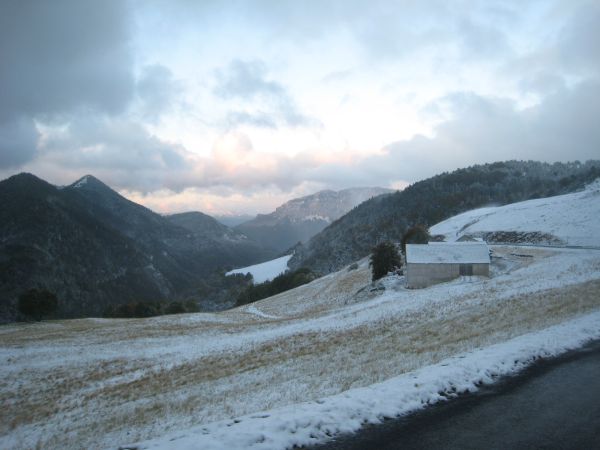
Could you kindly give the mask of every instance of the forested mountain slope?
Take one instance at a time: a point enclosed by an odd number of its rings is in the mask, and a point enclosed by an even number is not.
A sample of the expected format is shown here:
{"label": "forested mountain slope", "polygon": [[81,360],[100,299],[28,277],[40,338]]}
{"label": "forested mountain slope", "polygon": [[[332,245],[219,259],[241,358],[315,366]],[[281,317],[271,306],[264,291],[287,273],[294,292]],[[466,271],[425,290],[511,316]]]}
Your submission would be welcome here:
{"label": "forested mountain slope", "polygon": [[107,306],[135,301],[157,301],[177,298],[193,292],[200,286],[205,286],[207,277],[218,269],[254,263],[272,256],[257,245],[214,221],[217,226],[193,231],[126,199],[92,176],[86,176],[70,186],[58,188],[30,174],[19,174],[0,182],[0,309],[0,321],[10,321],[16,318],[16,304],[19,296],[29,288],[47,289],[58,296],[58,317],[101,315]]}
{"label": "forested mountain slope", "polygon": [[407,228],[415,224],[433,225],[447,218],[468,210],[488,205],[501,205],[529,199],[551,196],[574,191],[583,188],[585,184],[600,176],[600,161],[595,161],[551,164],[532,161],[508,161],[482,165],[476,165],[449,173],[444,173],[416,183],[399,192],[374,198],[363,203],[313,237],[309,242],[297,248],[296,253],[289,263],[291,268],[308,267],[322,274],[329,273],[367,255],[376,243],[386,240],[400,240]]}

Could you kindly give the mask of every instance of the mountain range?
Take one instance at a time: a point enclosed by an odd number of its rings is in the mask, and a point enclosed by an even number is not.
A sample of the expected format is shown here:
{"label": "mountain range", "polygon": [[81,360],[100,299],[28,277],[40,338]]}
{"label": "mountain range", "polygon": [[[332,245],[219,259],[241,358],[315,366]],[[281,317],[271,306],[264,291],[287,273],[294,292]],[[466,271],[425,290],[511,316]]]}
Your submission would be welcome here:
{"label": "mountain range", "polygon": [[157,301],[187,297],[216,270],[260,262],[274,255],[251,240],[202,213],[177,214],[165,217],[126,199],[97,179],[88,175],[67,187],[56,187],[30,174],[19,174],[0,182],[0,272],[0,321],[11,321],[16,317],[16,301],[19,295],[29,288],[44,288],[56,294],[59,300],[58,317],[73,317],[88,315],[100,315],[108,306],[136,301]]}
{"label": "mountain range", "polygon": [[16,306],[18,297],[30,288],[46,289],[55,294],[60,302],[56,317],[99,316],[115,306],[129,303],[192,300],[205,310],[223,309],[232,305],[237,293],[248,281],[223,276],[225,270],[269,260],[298,241],[306,240],[363,200],[386,190],[376,188],[352,189],[338,192],[325,191],[286,203],[271,214],[259,216],[242,226],[231,228],[200,212],[161,215],[127,199],[93,176],[87,175],[68,186],[55,186],[31,174],[21,173],[0,182],[0,287],[0,322],[14,321],[18,315]]}
{"label": "mountain range", "polygon": [[549,164],[531,161],[509,161],[474,166],[435,176],[393,193],[379,188],[349,189],[340,192],[326,191],[290,201],[270,213],[231,229],[200,211],[163,216],[126,199],[96,178],[88,175],[69,186],[57,187],[25,172],[0,182],[0,322],[14,321],[17,317],[16,303],[19,296],[30,288],[46,289],[56,294],[59,301],[58,317],[100,316],[109,307],[134,302],[190,300],[200,303],[202,309],[221,309],[232,306],[236,290],[243,289],[249,279],[224,276],[225,270],[266,261],[294,245],[294,254],[288,264],[291,269],[306,267],[318,274],[327,274],[369,254],[374,245],[385,240],[399,241],[408,227],[417,224],[432,225],[459,213],[484,206],[500,205],[577,191],[600,176],[600,161]]}
{"label": "mountain range", "polygon": [[346,189],[338,191],[324,190],[311,195],[291,200],[278,207],[275,211],[269,214],[259,214],[256,218],[238,225],[235,229],[264,246],[278,253],[284,252],[295,245],[306,241],[358,205],[371,198],[384,194],[394,192],[388,189],[372,187]]}

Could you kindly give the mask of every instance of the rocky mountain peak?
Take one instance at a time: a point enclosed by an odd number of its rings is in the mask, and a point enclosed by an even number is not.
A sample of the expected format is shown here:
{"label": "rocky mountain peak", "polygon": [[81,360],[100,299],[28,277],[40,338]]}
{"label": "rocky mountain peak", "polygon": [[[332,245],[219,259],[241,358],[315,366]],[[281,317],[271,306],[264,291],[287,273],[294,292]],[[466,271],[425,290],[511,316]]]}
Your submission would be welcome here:
{"label": "rocky mountain peak", "polygon": [[109,192],[114,193],[118,195],[116,191],[115,191],[103,182],[97,178],[89,174],[82,177],[67,187],[67,188],[88,190]]}
{"label": "rocky mountain peak", "polygon": [[366,200],[375,196],[393,191],[387,189],[366,187],[367,188],[351,188],[338,191],[328,190],[323,190],[311,195],[290,200],[279,207],[270,215],[277,220],[286,219],[293,221],[313,220],[320,220],[330,223],[345,214],[351,209]]}
{"label": "rocky mountain peak", "polygon": [[323,190],[311,195],[293,199],[283,204],[270,214],[259,215],[254,219],[237,226],[236,229],[249,237],[278,252],[286,250],[299,242],[304,242],[330,224],[364,201],[375,196],[391,192],[390,190],[376,187],[369,188],[352,188],[339,191]]}

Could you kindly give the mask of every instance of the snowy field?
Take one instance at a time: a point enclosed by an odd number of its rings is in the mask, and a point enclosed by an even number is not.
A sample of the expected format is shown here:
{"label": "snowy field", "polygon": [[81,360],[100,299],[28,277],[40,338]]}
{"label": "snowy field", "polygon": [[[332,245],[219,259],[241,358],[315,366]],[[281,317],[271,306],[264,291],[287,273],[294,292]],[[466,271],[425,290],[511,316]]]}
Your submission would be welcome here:
{"label": "snowy field", "polygon": [[288,255],[262,263],[246,267],[233,270],[226,273],[226,275],[241,274],[246,274],[250,273],[253,277],[253,283],[256,284],[271,280],[277,276],[285,272],[288,268],[287,264],[292,255]]}
{"label": "snowy field", "polygon": [[535,358],[557,354],[600,335],[600,251],[581,249],[544,249],[529,247],[495,247],[491,279],[465,278],[419,290],[406,290],[400,277],[385,278],[380,289],[372,289],[367,261],[362,259],[357,270],[346,269],[274,297],[222,313],[177,315],[145,319],[90,319],[0,326],[0,448],[111,448],[142,441],[142,447],[172,449],[283,448],[324,439],[334,433],[357,429],[362,423],[373,422],[425,406],[518,370]]}
{"label": "snowy field", "polygon": [[433,235],[441,234],[446,236],[447,240],[453,241],[465,234],[477,236],[484,232],[499,231],[540,232],[555,236],[565,244],[570,245],[600,247],[600,180],[596,180],[583,191],[559,196],[526,201],[498,207],[492,207],[476,209],[453,217],[434,226],[430,230]]}

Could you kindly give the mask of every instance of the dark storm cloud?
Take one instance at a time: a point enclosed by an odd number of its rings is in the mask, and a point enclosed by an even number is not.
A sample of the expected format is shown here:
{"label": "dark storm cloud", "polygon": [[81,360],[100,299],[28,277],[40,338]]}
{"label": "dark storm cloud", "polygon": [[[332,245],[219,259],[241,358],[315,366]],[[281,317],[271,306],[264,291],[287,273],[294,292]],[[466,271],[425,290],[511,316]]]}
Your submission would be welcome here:
{"label": "dark storm cloud", "polygon": [[2,2],[0,9],[0,52],[2,64],[0,71],[0,85],[2,101],[0,105],[0,120],[17,114],[40,115],[59,114],[82,106],[109,112],[117,112],[123,110],[133,94],[134,84],[131,72],[132,56],[128,44],[128,16],[125,2],[110,1],[102,2],[74,0],[55,1],[14,1]]}
{"label": "dark storm cloud", "polygon": [[33,158],[36,152],[36,145],[39,134],[32,120],[26,117],[17,117],[0,123],[0,168],[9,168],[18,167]]}
{"label": "dark storm cloud", "polygon": [[[213,92],[216,96],[225,100],[243,100],[247,105],[248,109],[231,111],[224,120],[229,127],[245,124],[268,128],[276,128],[280,125],[293,127],[312,126],[319,126],[318,121],[305,115],[300,112],[296,103],[288,91],[282,84],[269,79],[265,63],[259,60],[247,61],[237,59],[232,61],[226,69],[220,69],[215,72],[216,82]],[[254,105],[259,104],[259,109]]]}
{"label": "dark storm cloud", "polygon": [[118,113],[124,109],[132,97],[134,90],[134,82],[131,69],[132,55],[129,47],[128,12],[125,2],[109,1],[103,2],[72,0],[54,1],[8,1],[0,3],[0,128],[2,135],[0,142],[0,167],[10,164],[21,164],[31,159],[35,153],[37,133],[31,119],[54,122],[65,120],[77,111],[99,111],[107,113]]}

